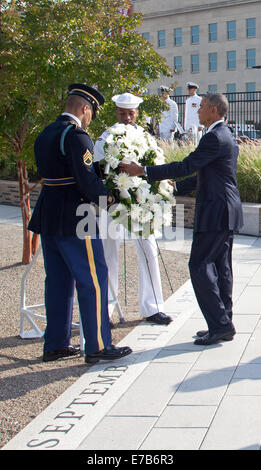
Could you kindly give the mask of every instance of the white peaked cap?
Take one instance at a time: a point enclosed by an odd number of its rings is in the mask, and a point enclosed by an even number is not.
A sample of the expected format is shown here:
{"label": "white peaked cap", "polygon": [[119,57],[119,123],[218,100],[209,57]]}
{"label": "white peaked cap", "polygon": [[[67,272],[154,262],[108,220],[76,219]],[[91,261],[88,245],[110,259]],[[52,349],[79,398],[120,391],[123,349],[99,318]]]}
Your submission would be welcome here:
{"label": "white peaked cap", "polygon": [[137,108],[143,101],[143,99],[139,97],[129,93],[123,93],[125,94],[117,95],[116,95],[112,97],[112,101],[114,101],[117,107],[122,108],[128,109]]}
{"label": "white peaked cap", "polygon": [[161,85],[160,87],[161,91],[172,91],[172,88],[164,85]]}
{"label": "white peaked cap", "polygon": [[199,85],[193,82],[187,82],[186,86],[188,87],[192,87],[199,88]]}

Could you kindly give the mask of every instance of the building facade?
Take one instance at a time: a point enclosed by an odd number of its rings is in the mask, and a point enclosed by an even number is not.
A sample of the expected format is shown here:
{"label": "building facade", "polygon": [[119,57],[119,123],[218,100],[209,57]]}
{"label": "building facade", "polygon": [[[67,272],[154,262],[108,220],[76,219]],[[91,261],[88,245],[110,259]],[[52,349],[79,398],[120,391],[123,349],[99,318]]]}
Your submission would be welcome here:
{"label": "building facade", "polygon": [[191,81],[198,83],[200,88],[198,93],[205,93],[209,91],[225,93],[250,92],[261,91],[261,69],[255,69],[251,67],[261,64],[261,0],[225,0],[221,1],[213,0],[162,0],[135,0],[135,11],[144,14],[143,22],[138,31],[151,43],[156,51],[166,59],[167,63],[176,73],[173,78],[165,78],[161,81],[154,82],[149,88],[149,92],[157,92],[161,84],[169,85],[175,81],[176,83],[175,95],[182,95],[187,93],[186,82]]}

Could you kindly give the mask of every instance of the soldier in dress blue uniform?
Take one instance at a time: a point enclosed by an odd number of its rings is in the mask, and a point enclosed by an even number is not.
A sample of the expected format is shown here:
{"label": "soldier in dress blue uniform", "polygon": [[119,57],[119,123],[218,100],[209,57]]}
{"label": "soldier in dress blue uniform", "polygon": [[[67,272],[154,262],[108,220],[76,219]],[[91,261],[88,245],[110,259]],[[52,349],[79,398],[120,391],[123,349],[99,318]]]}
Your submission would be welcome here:
{"label": "soldier in dress blue uniform", "polygon": [[108,272],[104,256],[102,241],[98,235],[77,237],[77,225],[80,219],[77,215],[77,208],[82,204],[92,203],[99,204],[99,197],[104,196],[107,208],[115,201],[106,189],[100,177],[99,170],[93,163],[93,142],[85,130],[96,114],[98,107],[104,103],[104,98],[98,90],[84,84],[75,83],[70,85],[64,113],[58,117],[56,121],[47,126],[36,139],[34,148],[38,172],[44,180],[44,184],[28,227],[33,233],[40,233],[46,274],[45,287],[45,302],[47,323],[44,338],[43,362],[51,361],[64,357],[79,354],[80,348],[70,345],[71,326],[75,283],[77,291],[79,306],[85,342],[85,361],[90,364],[101,360],[113,360],[131,353],[131,349],[127,347],[116,347],[112,343],[108,311]]}

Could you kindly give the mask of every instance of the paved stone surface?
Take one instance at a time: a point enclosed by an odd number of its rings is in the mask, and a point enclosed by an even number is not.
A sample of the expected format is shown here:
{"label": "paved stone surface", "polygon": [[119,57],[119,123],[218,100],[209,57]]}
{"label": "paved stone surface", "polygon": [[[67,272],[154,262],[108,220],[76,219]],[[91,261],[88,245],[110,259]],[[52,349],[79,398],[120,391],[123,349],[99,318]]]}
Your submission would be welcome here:
{"label": "paved stone surface", "polygon": [[7,205],[0,205],[0,223],[6,224],[4,223],[22,226],[21,211],[20,207],[13,206]]}
{"label": "paved stone surface", "polygon": [[[190,281],[186,283],[166,301],[166,309],[175,320],[168,326],[159,326],[141,323],[122,341],[133,348],[133,354],[114,363],[99,363],[91,368],[21,432],[5,446],[3,450],[33,449],[114,450],[222,450],[259,450],[261,434],[261,272],[261,242],[259,238],[239,235],[234,238],[234,322],[237,332],[234,340],[205,347],[194,345],[195,332],[205,327],[205,323],[199,310]],[[184,230],[185,243],[166,240],[158,242],[162,248],[189,252],[191,241],[191,230]],[[18,223],[14,212],[12,222]]]}

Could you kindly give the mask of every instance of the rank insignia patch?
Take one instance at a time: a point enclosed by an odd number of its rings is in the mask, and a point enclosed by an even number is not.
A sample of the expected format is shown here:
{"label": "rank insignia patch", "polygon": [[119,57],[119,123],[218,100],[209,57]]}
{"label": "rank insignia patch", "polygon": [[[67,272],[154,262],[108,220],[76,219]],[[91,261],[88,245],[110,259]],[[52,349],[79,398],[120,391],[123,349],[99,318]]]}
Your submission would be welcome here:
{"label": "rank insignia patch", "polygon": [[85,165],[89,166],[92,165],[93,161],[93,157],[89,150],[87,148],[87,150],[83,156],[83,160]]}

